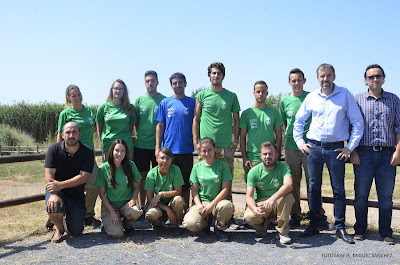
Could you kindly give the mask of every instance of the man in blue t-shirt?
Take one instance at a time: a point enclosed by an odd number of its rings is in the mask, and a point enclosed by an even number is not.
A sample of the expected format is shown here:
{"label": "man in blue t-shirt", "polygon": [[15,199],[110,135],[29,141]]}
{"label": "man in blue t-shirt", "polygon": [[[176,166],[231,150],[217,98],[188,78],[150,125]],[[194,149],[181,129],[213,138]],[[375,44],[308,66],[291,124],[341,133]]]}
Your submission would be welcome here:
{"label": "man in blue t-shirt", "polygon": [[169,79],[172,88],[174,92],[173,96],[163,99],[160,104],[154,119],[158,122],[156,129],[156,141],[155,152],[156,156],[161,147],[169,147],[174,155],[173,164],[177,165],[181,170],[183,177],[185,183],[182,188],[182,196],[184,197],[186,205],[189,206],[189,181],[190,175],[193,165],[193,152],[194,150],[192,132],[192,124],[194,115],[194,111],[196,100],[185,95],[185,88],[187,84],[185,76],[181,73],[174,73]]}

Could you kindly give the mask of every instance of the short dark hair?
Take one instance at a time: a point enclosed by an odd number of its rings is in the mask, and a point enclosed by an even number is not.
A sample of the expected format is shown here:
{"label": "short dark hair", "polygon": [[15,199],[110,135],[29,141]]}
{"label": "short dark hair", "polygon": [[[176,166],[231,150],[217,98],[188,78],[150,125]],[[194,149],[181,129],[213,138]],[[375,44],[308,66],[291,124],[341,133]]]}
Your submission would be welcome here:
{"label": "short dark hair", "polygon": [[265,85],[268,89],[268,86],[265,81],[261,80],[257,81],[256,81],[254,85],[254,89],[255,91],[255,86],[258,85]]}
{"label": "short dark hair", "polygon": [[208,76],[210,76],[212,68],[216,68],[220,70],[224,77],[225,77],[225,68],[223,64],[224,63],[219,62],[215,62],[215,63],[210,64],[210,66],[208,66]]}
{"label": "short dark hair", "polygon": [[172,84],[172,80],[176,78],[183,79],[183,80],[186,84],[186,78],[184,74],[179,72],[175,72],[177,73],[172,74],[169,79],[171,86]]}
{"label": "short dark hair", "polygon": [[273,142],[267,141],[263,143],[262,142],[260,149],[260,153],[263,148],[273,147],[275,150],[276,153],[277,151],[277,147]]}
{"label": "short dark hair", "polygon": [[289,82],[290,80],[290,75],[293,74],[301,74],[304,80],[305,77],[303,71],[302,72],[299,68],[295,68],[291,70],[289,74]]}
{"label": "short dark hair", "polygon": [[318,71],[321,69],[330,68],[332,70],[333,74],[335,74],[335,70],[333,66],[330,64],[324,63],[322,64],[318,67],[316,73],[317,71],[317,77],[318,75]]}
{"label": "short dark hair", "polygon": [[364,78],[366,78],[366,73],[369,69],[376,68],[380,69],[382,73],[384,79],[385,77],[385,73],[383,69],[380,65],[376,64],[373,64],[369,65],[366,69],[364,74]]}
{"label": "short dark hair", "polygon": [[148,70],[150,71],[146,71],[144,76],[145,78],[150,75],[154,76],[158,82],[158,77],[157,72],[156,72],[152,70]]}
{"label": "short dark hair", "polygon": [[170,158],[173,159],[173,154],[171,150],[167,147],[164,147],[160,148],[157,154],[158,157],[158,154],[162,152],[163,153]]}

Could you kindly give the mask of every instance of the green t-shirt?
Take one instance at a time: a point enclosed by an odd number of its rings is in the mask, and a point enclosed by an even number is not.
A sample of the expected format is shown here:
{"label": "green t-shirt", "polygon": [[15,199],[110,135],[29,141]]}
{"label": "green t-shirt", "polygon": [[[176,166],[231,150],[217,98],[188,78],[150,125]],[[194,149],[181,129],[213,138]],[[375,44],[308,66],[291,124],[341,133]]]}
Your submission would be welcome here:
{"label": "green t-shirt", "polygon": [[198,192],[201,201],[211,201],[215,199],[222,189],[222,183],[228,181],[232,181],[232,176],[228,165],[224,162],[219,160],[215,160],[214,165],[208,166],[202,161],[193,166],[190,177],[190,182],[194,184],[199,184]]}
{"label": "green t-shirt", "polygon": [[284,162],[277,161],[273,170],[264,170],[264,163],[261,163],[251,169],[248,174],[247,181],[247,186],[255,188],[254,195],[254,200],[260,199],[266,197],[270,197],[278,191],[283,184],[283,179],[288,176],[291,176],[289,165]]}
{"label": "green t-shirt", "polygon": [[[287,120],[287,126],[285,134],[286,139],[285,144],[285,148],[293,150],[299,150],[294,140],[293,135],[293,128],[295,120],[295,116],[302,103],[309,92],[305,91],[302,95],[298,97],[289,95],[287,95],[281,99],[280,104],[279,110],[283,120]],[[307,142],[306,133],[308,132],[312,117],[310,116],[307,120],[304,128],[304,132],[303,137],[305,142]]]}
{"label": "green t-shirt", "polygon": [[103,124],[102,139],[102,152],[108,152],[111,145],[114,140],[118,139],[122,139],[126,141],[128,145],[129,150],[133,150],[134,145],[131,136],[131,132],[129,129],[130,124],[136,123],[136,118],[132,115],[128,116],[123,109],[122,105],[115,105],[111,102],[107,102],[99,106],[97,113],[96,121]]}
{"label": "green t-shirt", "polygon": [[156,131],[156,127],[158,122],[154,120],[154,118],[161,100],[165,98],[165,96],[159,93],[158,95],[152,97],[146,94],[141,96],[137,98],[134,104],[139,127],[137,134],[136,147],[144,149],[155,149],[156,141],[155,137]]}
{"label": "green t-shirt", "polygon": [[[149,171],[147,175],[144,189],[150,191],[154,191],[154,197],[160,192],[165,191],[172,191],[176,187],[183,186],[184,182],[181,171],[178,166],[171,164],[169,172],[163,177],[159,171],[159,165]],[[160,202],[167,205],[172,198],[161,197]]]}
{"label": "green t-shirt", "polygon": [[274,129],[277,127],[283,126],[283,122],[278,110],[270,106],[267,106],[263,109],[258,109],[254,107],[245,110],[242,114],[240,120],[240,128],[247,131],[247,148],[246,152],[247,158],[251,161],[256,161],[260,162],[262,161],[259,155],[260,153],[260,147],[263,142],[268,141],[275,143],[275,133]]}
{"label": "green t-shirt", "polygon": [[200,138],[209,137],[213,138],[217,147],[228,148],[232,143],[232,113],[240,112],[240,106],[236,94],[224,88],[221,92],[215,92],[210,88],[199,92],[196,96],[196,98],[202,106],[202,111],[200,123]]}
{"label": "green t-shirt", "polygon": [[70,106],[62,111],[59,116],[58,125],[58,132],[63,132],[63,127],[66,123],[70,122],[74,122],[78,124],[80,131],[81,135],[79,139],[82,143],[93,149],[94,145],[93,144],[93,134],[92,132],[95,120],[94,115],[92,108],[88,106],[83,106],[82,110],[75,110]]}
{"label": "green t-shirt", "polygon": [[[110,166],[108,162],[106,162],[99,166],[96,182],[96,186],[105,188],[105,194],[107,198],[112,205],[117,207],[121,207],[125,204],[132,199],[133,191],[133,186],[128,188],[128,181],[127,177],[122,168],[123,167],[116,168],[115,180],[116,182],[116,189],[113,188],[110,180],[111,172]],[[134,162],[130,160],[130,163],[134,177],[134,182],[138,182],[141,180],[141,176]]]}

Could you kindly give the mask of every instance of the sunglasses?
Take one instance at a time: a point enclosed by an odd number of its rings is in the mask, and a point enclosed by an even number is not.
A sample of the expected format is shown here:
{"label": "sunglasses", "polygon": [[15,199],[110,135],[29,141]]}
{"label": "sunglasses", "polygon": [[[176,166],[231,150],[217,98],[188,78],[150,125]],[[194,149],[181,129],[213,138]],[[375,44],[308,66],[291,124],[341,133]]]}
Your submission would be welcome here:
{"label": "sunglasses", "polygon": [[375,78],[379,80],[380,79],[384,76],[380,74],[381,75],[377,75],[367,76],[367,78],[368,80],[373,81]]}

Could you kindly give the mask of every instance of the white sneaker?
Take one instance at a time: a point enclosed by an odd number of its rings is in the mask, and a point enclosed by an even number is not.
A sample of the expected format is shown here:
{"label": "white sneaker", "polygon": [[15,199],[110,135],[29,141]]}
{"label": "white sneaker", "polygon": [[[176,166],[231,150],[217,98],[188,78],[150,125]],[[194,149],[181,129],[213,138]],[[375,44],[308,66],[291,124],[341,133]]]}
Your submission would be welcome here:
{"label": "white sneaker", "polygon": [[290,239],[289,234],[279,234],[279,239],[281,244],[291,244],[291,237]]}

